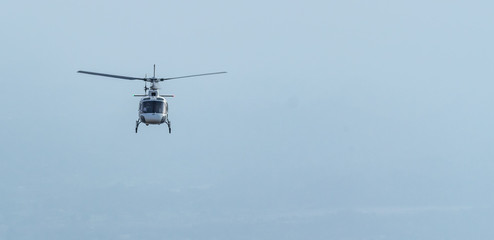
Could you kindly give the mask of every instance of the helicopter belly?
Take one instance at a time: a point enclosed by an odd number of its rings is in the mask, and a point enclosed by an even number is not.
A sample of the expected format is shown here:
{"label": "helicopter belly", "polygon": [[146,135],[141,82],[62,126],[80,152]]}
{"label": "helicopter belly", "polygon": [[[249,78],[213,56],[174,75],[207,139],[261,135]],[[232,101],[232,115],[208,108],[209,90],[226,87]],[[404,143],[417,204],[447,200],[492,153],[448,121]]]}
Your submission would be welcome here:
{"label": "helicopter belly", "polygon": [[149,124],[160,124],[164,122],[165,122],[166,117],[165,114],[153,113],[142,113],[144,114],[140,114],[141,121],[144,123]]}

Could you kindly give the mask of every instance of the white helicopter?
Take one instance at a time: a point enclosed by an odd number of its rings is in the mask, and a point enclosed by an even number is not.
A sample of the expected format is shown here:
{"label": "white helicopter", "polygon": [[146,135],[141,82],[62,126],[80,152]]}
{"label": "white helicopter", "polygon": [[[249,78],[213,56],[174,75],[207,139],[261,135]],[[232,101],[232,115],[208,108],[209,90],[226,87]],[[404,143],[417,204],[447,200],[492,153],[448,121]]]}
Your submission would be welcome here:
{"label": "white helicopter", "polygon": [[[78,71],[78,73],[88,74],[130,80],[140,80],[145,81],[145,94],[134,94],[135,97],[143,97],[140,101],[138,113],[138,119],[136,122],[135,132],[137,133],[139,124],[144,122],[147,126],[150,124],[155,125],[159,125],[163,123],[167,124],[170,134],[171,132],[171,123],[168,117],[168,104],[165,98],[175,96],[170,94],[160,95],[158,91],[159,87],[159,82],[175,79],[193,77],[217,74],[222,74],[227,72],[217,72],[200,74],[166,78],[156,78],[155,75],[156,65],[154,65],[153,76],[152,78],[143,77],[143,78],[124,76],[101,73],[85,71]],[[148,81],[151,84],[149,88],[147,85]]]}

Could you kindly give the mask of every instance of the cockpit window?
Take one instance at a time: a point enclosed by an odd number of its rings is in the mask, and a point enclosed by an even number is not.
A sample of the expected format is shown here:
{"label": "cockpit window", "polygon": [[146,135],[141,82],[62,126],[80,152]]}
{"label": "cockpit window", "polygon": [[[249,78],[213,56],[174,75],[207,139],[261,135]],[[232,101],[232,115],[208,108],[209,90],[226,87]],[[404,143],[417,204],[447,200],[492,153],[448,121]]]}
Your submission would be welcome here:
{"label": "cockpit window", "polygon": [[147,102],[143,102],[142,105],[141,111],[144,113],[163,113],[164,109],[164,102],[158,101],[145,101]]}

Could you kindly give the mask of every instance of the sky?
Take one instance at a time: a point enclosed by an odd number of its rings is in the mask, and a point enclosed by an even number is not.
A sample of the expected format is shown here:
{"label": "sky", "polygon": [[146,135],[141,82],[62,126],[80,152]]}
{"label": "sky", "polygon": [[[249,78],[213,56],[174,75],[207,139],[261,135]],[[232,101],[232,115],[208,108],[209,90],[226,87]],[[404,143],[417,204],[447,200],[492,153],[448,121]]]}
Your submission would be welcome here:
{"label": "sky", "polygon": [[[0,26],[2,30],[0,69],[2,115],[0,141],[0,239],[177,239],[340,239],[344,240],[405,239],[493,239],[494,166],[493,94],[494,35],[492,31],[494,2],[486,1],[402,1],[374,0],[327,1],[317,0],[295,1],[193,1],[7,1],[0,2]],[[78,74],[80,70],[139,77],[151,76],[155,64],[159,78],[223,71],[228,74],[173,80],[162,84],[161,93],[177,96],[168,100],[173,133],[169,134],[166,126],[140,126],[138,135],[134,131],[139,99],[131,95],[143,93],[144,83]]]}

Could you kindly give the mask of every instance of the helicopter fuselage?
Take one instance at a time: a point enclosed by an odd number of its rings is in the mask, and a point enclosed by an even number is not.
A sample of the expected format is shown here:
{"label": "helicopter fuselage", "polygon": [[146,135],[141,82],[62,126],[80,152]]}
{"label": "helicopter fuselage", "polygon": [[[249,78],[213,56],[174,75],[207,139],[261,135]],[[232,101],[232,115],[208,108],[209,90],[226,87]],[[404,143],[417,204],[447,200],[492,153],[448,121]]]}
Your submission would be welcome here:
{"label": "helicopter fuselage", "polygon": [[174,95],[160,95],[158,89],[157,83],[153,82],[149,90],[146,85],[145,90],[146,94],[144,95],[135,94],[134,96],[138,97],[142,97],[139,104],[138,116],[138,120],[136,122],[136,133],[140,123],[143,123],[147,125],[151,124],[154,125],[167,124],[170,134],[171,132],[171,124],[168,118],[168,104],[165,97],[174,97]]}
{"label": "helicopter fuselage", "polygon": [[154,124],[158,125],[166,122],[168,117],[168,104],[165,98],[161,97],[146,97],[141,99],[139,106],[138,116],[140,121],[145,124]]}

